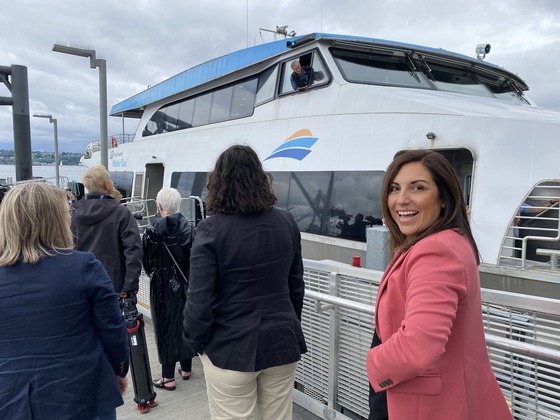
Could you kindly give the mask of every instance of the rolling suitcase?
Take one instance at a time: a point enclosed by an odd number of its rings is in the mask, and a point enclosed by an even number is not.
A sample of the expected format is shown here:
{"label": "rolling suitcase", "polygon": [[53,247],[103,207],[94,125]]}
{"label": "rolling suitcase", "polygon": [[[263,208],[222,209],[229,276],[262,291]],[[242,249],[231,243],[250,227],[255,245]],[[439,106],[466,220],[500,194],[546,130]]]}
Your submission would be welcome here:
{"label": "rolling suitcase", "polygon": [[144,322],[143,315],[139,313],[136,306],[137,301],[136,294],[121,296],[121,304],[124,315],[127,328],[130,350],[130,357],[131,373],[135,397],[134,400],[137,404],[137,408],[141,413],[145,413],[149,412],[151,408],[156,406],[157,402],[155,401],[156,393],[153,388],[150,365],[144,328]]}

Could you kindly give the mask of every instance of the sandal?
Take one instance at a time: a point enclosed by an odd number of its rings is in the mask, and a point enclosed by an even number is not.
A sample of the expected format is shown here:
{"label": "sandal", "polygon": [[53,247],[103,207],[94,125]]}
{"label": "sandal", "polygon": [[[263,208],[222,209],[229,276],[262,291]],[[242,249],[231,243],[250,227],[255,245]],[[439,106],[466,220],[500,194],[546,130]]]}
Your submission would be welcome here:
{"label": "sandal", "polygon": [[183,380],[185,380],[185,381],[190,379],[191,373],[190,371],[182,371],[182,369],[178,369],[179,374],[181,374]]}
{"label": "sandal", "polygon": [[176,386],[166,386],[166,384],[170,383],[175,381],[175,378],[166,380],[163,378],[158,379],[160,380],[156,380],[152,381],[153,385],[157,388],[172,391],[176,389]]}

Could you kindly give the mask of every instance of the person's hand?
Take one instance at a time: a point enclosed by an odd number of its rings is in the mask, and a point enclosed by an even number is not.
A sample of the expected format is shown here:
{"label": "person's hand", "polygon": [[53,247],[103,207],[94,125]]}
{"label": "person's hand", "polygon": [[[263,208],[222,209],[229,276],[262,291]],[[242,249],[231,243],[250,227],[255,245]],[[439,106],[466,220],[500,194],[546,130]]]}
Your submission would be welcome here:
{"label": "person's hand", "polygon": [[123,378],[118,375],[116,375],[116,378],[117,382],[121,395],[122,396],[123,396],[127,389],[128,385],[128,377],[125,377]]}

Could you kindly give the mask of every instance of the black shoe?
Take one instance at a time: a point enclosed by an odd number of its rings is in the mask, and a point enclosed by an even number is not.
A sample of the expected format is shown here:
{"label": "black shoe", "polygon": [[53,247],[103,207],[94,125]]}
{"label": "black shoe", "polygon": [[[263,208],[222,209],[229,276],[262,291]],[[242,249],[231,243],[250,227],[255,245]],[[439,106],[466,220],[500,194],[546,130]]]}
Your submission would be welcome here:
{"label": "black shoe", "polygon": [[191,372],[185,372],[181,370],[183,369],[178,369],[178,373],[181,374],[183,380],[189,380],[191,375]]}
{"label": "black shoe", "polygon": [[176,386],[166,386],[166,384],[170,383],[175,381],[175,379],[165,380],[162,378],[158,380],[155,380],[152,382],[155,387],[161,389],[169,390],[170,391],[174,391],[176,388]]}

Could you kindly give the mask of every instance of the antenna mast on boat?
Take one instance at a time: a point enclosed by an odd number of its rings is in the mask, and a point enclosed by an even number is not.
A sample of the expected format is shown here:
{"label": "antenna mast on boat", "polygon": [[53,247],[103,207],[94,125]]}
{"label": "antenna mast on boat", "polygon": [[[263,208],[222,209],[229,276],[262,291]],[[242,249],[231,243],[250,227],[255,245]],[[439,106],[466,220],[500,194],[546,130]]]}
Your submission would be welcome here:
{"label": "antenna mast on boat", "polygon": [[287,32],[288,25],[284,25],[282,26],[276,26],[276,30],[272,30],[263,28],[259,28],[260,35],[261,39],[261,42],[264,43],[263,34],[262,36],[262,31],[269,32],[274,34],[274,40],[277,40],[277,35],[281,35],[285,38],[290,37],[294,37],[297,33],[294,31]]}

